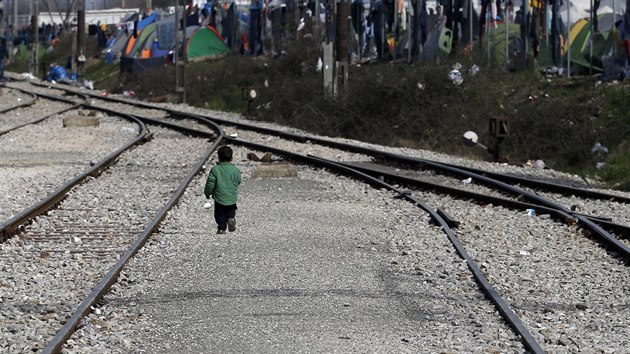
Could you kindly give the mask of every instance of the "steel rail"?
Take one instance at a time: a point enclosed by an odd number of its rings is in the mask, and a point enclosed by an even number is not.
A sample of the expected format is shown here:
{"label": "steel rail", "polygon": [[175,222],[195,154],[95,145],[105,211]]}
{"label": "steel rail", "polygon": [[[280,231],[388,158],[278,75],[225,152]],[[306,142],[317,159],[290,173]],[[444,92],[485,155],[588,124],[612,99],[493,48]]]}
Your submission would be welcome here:
{"label": "steel rail", "polygon": [[[574,195],[580,197],[596,199],[616,201],[626,203],[630,203],[630,198],[596,191],[537,180],[529,178],[497,173],[456,165],[441,163],[435,161],[423,159],[410,159],[405,156],[390,153],[340,142],[331,141],[326,139],[279,131],[274,129],[259,127],[250,124],[240,123],[214,118],[202,115],[197,115],[225,125],[229,125],[245,129],[278,136],[290,140],[304,143],[310,142],[329,147],[352,152],[364,154],[380,158],[386,161],[404,164],[411,164],[417,167],[425,167],[425,162],[453,168],[457,168],[468,172],[487,176],[499,181],[516,184],[566,195]],[[438,165],[433,165],[437,170],[441,170]]]}
{"label": "steel rail", "polygon": [[200,160],[186,176],[177,189],[171,196],[167,202],[157,213],[133,244],[99,282],[88,296],[78,307],[55,336],[42,351],[43,354],[56,353],[61,352],[63,345],[71,336],[75,332],[78,325],[82,319],[91,311],[91,307],[95,305],[109,290],[111,286],[115,283],[123,268],[128,262],[144,245],[148,239],[157,229],[173,206],[175,206],[192,180],[202,169],[204,165],[222,141],[224,137],[223,131],[218,125],[214,124],[214,128],[217,138]]}
{"label": "steel rail", "polygon": [[[462,170],[479,175],[484,175],[500,181],[557,193],[587,198],[615,201],[626,203],[630,203],[630,198],[592,190],[564,185],[528,178],[498,173],[462,166],[444,163],[423,159],[414,159],[408,160],[405,156],[393,154],[364,147],[329,140],[321,138],[291,133],[269,128],[259,127],[253,124],[241,123],[212,117],[207,115],[185,112],[163,107],[158,107],[143,102],[133,101],[112,97],[104,97],[91,93],[73,90],[69,88],[60,88],[68,92],[79,93],[103,100],[132,105],[149,109],[156,109],[165,111],[174,116],[185,118],[203,118],[219,124],[232,126],[242,129],[273,135],[290,140],[304,143],[309,141],[317,144],[347,151],[369,155],[388,161],[422,167],[428,162]],[[49,87],[51,86],[35,83],[31,83],[36,86]]]}
{"label": "steel rail", "polygon": [[498,197],[465,190],[447,186],[437,183],[430,182],[415,178],[396,174],[350,163],[337,162],[338,164],[352,168],[377,178],[382,177],[386,180],[427,190],[432,190],[455,197],[466,198],[485,203],[523,210],[529,209],[533,209],[539,214],[546,213],[565,223],[569,223],[574,220],[572,216],[557,209],[547,207],[535,204],[523,202],[517,200]]}
{"label": "steel rail", "polygon": [[[564,206],[555,202],[522,189],[494,179],[458,168],[432,161],[404,156],[394,154],[350,145],[343,143],[334,143],[334,145],[342,146],[346,146],[355,151],[374,156],[374,155],[382,157],[389,161],[395,161],[401,163],[410,163],[417,166],[419,165],[426,166],[435,170],[441,171],[449,174],[472,178],[496,189],[506,191],[516,195],[521,196],[534,202],[541,206],[556,210],[570,216],[588,230],[599,240],[620,254],[625,260],[630,260],[630,248],[614,237],[608,232],[587,217],[579,213],[572,211]],[[236,142],[239,139],[227,138]],[[311,139],[317,142],[322,139]],[[567,220],[568,224],[573,221]]]}
{"label": "steel rail", "polygon": [[[308,141],[330,147],[352,152],[366,154],[386,161],[415,166],[426,167],[449,174],[473,178],[492,188],[509,192],[526,198],[544,207],[558,210],[564,214],[569,215],[579,222],[595,235],[601,241],[622,254],[624,258],[630,259],[630,248],[625,245],[588,218],[561,205],[515,186],[509,185],[503,181],[465,170],[466,169],[429,160],[404,156],[353,145],[279,131],[273,129],[257,127],[253,125],[228,121],[197,114],[167,109],[163,109],[171,115],[234,126],[282,137],[293,141],[304,142]],[[561,190],[568,191],[572,194],[578,196],[590,197],[597,196],[597,199],[624,201],[629,198],[622,198],[609,194],[558,185]],[[611,230],[622,230],[626,228],[622,225],[607,223]],[[539,181],[519,178],[520,184],[524,185]],[[136,103],[114,98],[107,99],[121,103],[132,104]],[[557,185],[542,181],[539,185],[549,188]],[[138,106],[155,109],[155,107],[144,103],[137,103]],[[508,180],[514,181],[517,177],[509,176]],[[233,141],[239,141],[235,138],[225,137]],[[491,174],[495,177],[504,176],[499,174]],[[603,221],[597,221],[600,225],[605,226]],[[566,222],[571,223],[568,219]]]}
{"label": "steel rail", "polygon": [[[162,216],[159,221],[154,221],[138,239],[132,248],[126,253],[100,282],[89,296],[78,308],[60,331],[44,350],[43,353],[58,353],[74,331],[79,322],[108,290],[115,281],[126,263],[143,245],[165,216]],[[465,259],[475,278],[501,314],[512,327],[521,337],[525,346],[531,351],[537,353],[543,353],[542,349],[518,318],[505,302],[491,286],[479,268],[465,250],[452,231],[445,231],[461,257]],[[280,155],[291,154],[291,158],[322,167],[331,167],[328,163],[322,164],[317,162],[317,158],[294,154],[260,145],[254,144],[248,146],[264,151],[274,151]],[[247,146],[244,141],[225,137],[221,129],[217,127],[220,135],[205,159],[200,162],[199,169],[222,140],[227,140],[236,145]],[[425,206],[424,208],[439,225],[443,225],[445,230],[451,230],[446,223],[436,212]],[[363,175],[363,178],[376,183],[381,186],[386,186],[386,183],[363,173],[355,171],[355,175]],[[400,195],[422,207],[423,203],[399,190]],[[189,130],[188,128],[153,120],[152,124],[164,124],[168,127]],[[207,132],[199,132],[193,135],[209,137],[214,136]],[[213,124],[209,119],[198,117],[209,124]],[[338,169],[353,170],[336,164]],[[144,121],[151,121],[152,119],[136,117]],[[172,200],[171,207],[175,204],[178,200]],[[180,188],[182,192],[189,182]]]}
{"label": "steel rail", "polygon": [[[342,143],[333,142],[328,146],[365,154],[383,158],[387,161],[393,161],[404,164],[411,164],[417,166],[425,166],[448,174],[472,178],[486,185],[496,189],[509,192],[518,196],[521,196],[545,207],[558,210],[572,217],[583,226],[590,231],[602,242],[621,254],[626,260],[630,260],[630,248],[611,235],[601,227],[581,214],[573,211],[562,205],[517,187],[498,180],[461,169],[457,167],[453,167],[440,163],[423,159],[409,157]],[[322,139],[307,139],[313,142],[319,143]],[[237,141],[237,139],[228,138]]]}
{"label": "steel rail", "polygon": [[630,236],[630,226],[614,223],[596,216],[583,214],[574,212],[570,215],[560,210],[537,204],[528,203],[506,198],[497,197],[446,186],[435,183],[423,181],[420,179],[404,176],[397,174],[371,168],[368,166],[363,166],[352,163],[345,163],[339,162],[339,164],[353,168],[370,175],[375,176],[382,176],[387,179],[400,183],[409,185],[428,190],[435,190],[442,193],[463,198],[468,198],[479,201],[521,210],[533,209],[539,214],[546,213],[565,223],[569,224],[575,221],[573,215],[581,215],[597,224],[604,229],[620,234],[620,236]]}
{"label": "steel rail", "polygon": [[[208,138],[212,138],[217,137],[207,132],[206,132],[176,124],[163,121],[158,119],[145,117],[137,115],[132,115],[142,121],[149,124],[160,126],[178,131],[186,135],[190,136]],[[94,106],[90,105],[89,107],[108,113],[113,114],[117,114],[117,111],[107,108],[98,106]],[[212,124],[209,121],[208,124]]]}
{"label": "steel rail", "polygon": [[492,286],[447,223],[440,215],[423,201],[377,178],[336,162],[309,155],[303,155],[235,138],[225,137],[225,139],[235,145],[248,147],[260,151],[271,152],[280,156],[284,156],[290,160],[295,160],[322,168],[327,168],[334,171],[363,181],[371,185],[385,188],[397,192],[399,196],[411,202],[427,212],[435,223],[441,227],[461,258],[465,260],[474,277],[484,292],[488,296],[499,312],[521,339],[525,347],[533,353],[545,353],[540,345],[505,301]]}
{"label": "steel rail", "polygon": [[10,128],[2,131],[0,131],[0,136],[11,132],[26,126],[36,124],[41,122],[53,116],[64,113],[77,108],[81,106],[81,104],[76,104],[76,105],[68,108],[62,109],[56,112],[47,115],[36,119]]}
{"label": "steel rail", "polygon": [[[449,239],[461,257],[466,260],[469,268],[484,291],[504,318],[522,339],[525,346],[534,353],[544,353],[540,346],[518,318],[487,280],[479,268],[467,253],[464,248],[443,218],[425,204],[399,190],[399,194],[427,211],[435,222],[443,227]],[[107,291],[114,282],[124,266],[137,251],[129,250],[117,264],[100,283],[73,315],[56,337],[55,342],[49,343],[50,351],[44,350],[44,353],[60,351],[64,343],[71,335],[79,321],[89,312],[91,308]],[[223,136],[222,129],[218,127],[220,134],[219,138],[215,144],[217,147],[221,140],[227,140],[236,145],[247,146],[263,151],[271,151],[284,156],[290,155],[291,159],[297,160],[317,166],[331,168],[329,163],[317,163],[322,159],[295,154],[261,145],[245,142],[241,140]],[[189,131],[195,130],[144,117],[136,117],[143,121]],[[380,186],[396,189],[382,181],[354,170],[353,174],[373,182]],[[215,125],[211,119],[198,115],[185,113],[186,118],[194,118]],[[134,244],[139,250],[152,232],[143,234]],[[190,135],[212,137],[211,133],[196,131],[198,132]],[[333,163],[338,171],[343,169],[350,171],[353,169]],[[99,109],[103,107],[93,107]]]}
{"label": "steel rail", "polygon": [[[63,101],[69,103],[74,103],[76,106],[72,108],[77,108],[80,106],[93,109],[113,115],[120,115],[122,112],[108,108],[95,105],[88,101],[88,96],[81,92],[68,91],[77,95],[84,96],[84,103],[77,104],[70,99],[60,96],[52,95],[41,93],[33,93],[36,95],[52,100]],[[200,134],[200,131],[192,128],[188,128],[183,126],[161,121],[157,119],[130,114],[127,115],[148,123],[179,131],[190,136],[207,137],[207,134]],[[14,88],[25,92],[29,92],[20,88]],[[211,122],[206,121],[209,125]]]}
{"label": "steel rail", "polygon": [[489,298],[503,318],[521,339],[524,346],[532,353],[544,353],[543,349],[513,310],[490,283],[474,260],[468,253],[463,245],[455,233],[441,215],[422,200],[412,196],[406,192],[378,179],[332,161],[319,158],[308,155],[329,165],[327,167],[337,172],[344,171],[348,174],[360,176],[365,180],[369,179],[368,183],[389,189],[398,193],[400,198],[408,201],[426,211],[437,226],[439,226],[446,235],[460,257],[465,260],[476,281],[479,285],[484,293]]}
{"label": "steel rail", "polygon": [[[149,108],[164,110],[175,116],[204,120],[275,135],[295,141],[302,142],[310,141],[318,144],[363,154],[371,155],[389,162],[395,162],[423,168],[429,167],[442,172],[462,176],[471,177],[482,183],[523,196],[543,205],[537,205],[539,210],[545,210],[552,214],[559,215],[564,218],[568,215],[596,234],[600,240],[620,252],[626,259],[630,257],[630,250],[595,223],[618,230],[626,230],[626,226],[611,223],[574,212],[561,205],[523,190],[517,187],[507,185],[500,180],[507,181],[525,186],[530,186],[555,192],[596,199],[602,199],[623,202],[630,202],[630,198],[621,197],[605,193],[519,177],[494,173],[453,165],[444,164],[433,161],[403,156],[348,144],[329,141],[324,139],[283,132],[272,129],[257,127],[253,125],[218,119],[208,116],[178,111],[166,108],[157,107],[142,103],[113,98],[106,98],[90,94],[96,98]],[[224,137],[237,145],[248,146],[243,140]],[[274,148],[264,147],[263,151],[274,151]],[[278,155],[286,155],[279,150]],[[300,160],[299,154],[293,158]],[[255,148],[255,144],[249,146]]]}
{"label": "steel rail", "polygon": [[[12,87],[10,88],[20,91],[24,93],[46,98],[50,100],[59,101],[60,101],[71,104],[77,104],[76,102],[68,98],[61,96],[53,95],[44,93],[36,92],[32,92],[22,88]],[[89,95],[85,95],[84,93],[78,92],[73,92],[74,95],[83,97],[84,102],[86,102]]]}
{"label": "steel rail", "polygon": [[136,118],[128,115],[121,115],[131,121],[136,123],[139,127],[138,136],[105,157],[80,174],[72,178],[56,189],[43,199],[14,216],[0,225],[0,242],[3,242],[14,234],[19,227],[27,223],[35,217],[44,213],[52,208],[65,198],[67,194],[72,188],[86,180],[90,176],[97,176],[114,163],[121,154],[132,147],[145,141],[150,137],[150,135],[144,124]]}
{"label": "steel rail", "polygon": [[456,168],[447,166],[437,163],[419,159],[407,158],[406,159],[431,166],[453,174],[472,178],[477,181],[481,181],[484,184],[495,187],[500,190],[506,191],[530,200],[540,205],[559,210],[571,216],[583,226],[592,232],[601,241],[622,255],[626,260],[630,260],[630,248],[621,242],[585,216],[579,213],[573,211],[562,205],[535,194],[522,189],[494,179]]}
{"label": "steel rail", "polygon": [[[24,93],[33,95],[37,97],[44,97],[52,100],[63,101],[74,105],[70,107],[60,110],[56,112],[19,125],[13,127],[0,132],[0,136],[21,128],[28,125],[35,124],[39,123],[55,115],[64,113],[74,109],[76,109],[82,105],[81,103],[77,103],[67,99],[61,97],[57,97],[51,98],[51,96],[46,94],[41,94],[30,92],[20,88],[10,87]],[[87,101],[87,97],[85,97],[84,101]]]}
{"label": "steel rail", "polygon": [[[29,101],[12,106],[2,109],[0,109],[0,114],[8,113],[9,112],[16,109],[26,107],[32,105],[37,101],[37,97],[32,93],[21,91],[32,96],[34,98],[30,100]],[[9,87],[3,84],[0,84],[1,87],[12,88],[13,87]]]}
{"label": "steel rail", "polygon": [[[330,141],[325,139],[283,132],[272,129],[259,127],[249,124],[233,122],[202,115],[178,111],[166,108],[158,108],[170,113],[171,115],[213,122],[274,135],[295,141],[302,142],[310,141],[325,146],[368,155],[387,161],[419,167],[427,167],[448,174],[473,178],[490,187],[520,195],[534,202],[546,207],[556,209],[570,215],[598,237],[598,239],[622,254],[626,259],[630,259],[630,248],[626,246],[592,221],[581,215],[557,203],[515,186],[510,185],[500,180],[502,174],[493,174],[493,178],[488,177],[483,174],[474,173],[458,166],[445,164],[429,160],[409,157],[344,143]],[[560,186],[557,192],[570,190],[572,195],[593,198],[610,200],[625,201],[630,199],[618,197],[614,195],[564,186]],[[104,98],[89,92],[89,96],[114,102],[129,104],[152,109],[157,109],[149,104],[108,97]],[[542,182],[511,176],[507,179],[513,182],[515,178],[519,178],[519,185],[537,185],[542,189],[557,185],[546,182]],[[69,92],[77,93],[73,90],[63,88]]]}

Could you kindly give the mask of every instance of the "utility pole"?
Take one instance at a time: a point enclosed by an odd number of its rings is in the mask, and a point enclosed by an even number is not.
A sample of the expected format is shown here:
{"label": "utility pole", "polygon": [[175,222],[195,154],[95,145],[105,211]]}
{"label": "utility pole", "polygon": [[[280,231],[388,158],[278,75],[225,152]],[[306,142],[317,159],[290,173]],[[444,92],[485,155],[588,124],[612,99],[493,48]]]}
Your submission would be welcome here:
{"label": "utility pole", "polygon": [[186,80],[185,69],[187,64],[186,41],[187,41],[186,34],[187,20],[186,1],[184,0],[182,6],[183,10],[182,29],[182,47],[181,45],[183,59],[181,71],[181,80],[182,84],[181,88],[182,96],[182,103],[186,103]]}
{"label": "utility pole", "polygon": [[589,23],[590,27],[589,44],[589,76],[592,76],[593,72],[593,65],[592,61],[593,53],[593,29],[594,31],[593,20],[594,17],[593,12],[593,0],[590,0],[590,15],[589,13],[590,18]]}
{"label": "utility pole", "polygon": [[[17,33],[17,12],[18,0],[13,0],[11,8],[9,7],[9,0],[5,0],[7,1],[3,3],[4,8],[3,13],[7,15],[9,8],[13,11],[11,16],[5,16],[7,25],[10,23],[7,33],[8,38],[7,39],[7,48],[9,52],[9,59],[13,62],[14,58],[13,47],[13,39]],[[9,23],[8,18],[11,18],[11,21]]]}
{"label": "utility pole", "polygon": [[77,40],[78,48],[80,52],[84,50],[85,44],[85,34],[86,30],[85,21],[85,0],[81,0],[78,2],[77,23]]}
{"label": "utility pole", "polygon": [[505,30],[505,67],[507,67],[509,63],[510,60],[509,55],[509,15],[507,2],[505,2],[504,12]]}
{"label": "utility pole", "polygon": [[30,41],[31,49],[30,68],[30,72],[36,77],[38,77],[38,49],[39,45],[38,26],[38,4],[37,0],[31,0],[30,4],[31,22],[31,43]]}
{"label": "utility pole", "polygon": [[337,3],[336,24],[336,35],[337,49],[336,47],[337,54],[335,87],[334,91],[335,95],[340,91],[339,88],[346,90],[347,88],[349,61],[349,26],[351,18],[349,11],[349,0],[341,0]]}
{"label": "utility pole", "polygon": [[474,3],[473,5],[473,0],[469,0],[469,4],[468,8],[469,12],[468,14],[469,26],[469,44],[471,52],[470,54],[472,59],[473,57],[474,59],[473,52],[473,24],[473,9]]}
{"label": "utility pole", "polygon": [[175,44],[173,52],[174,61],[175,69],[175,91],[180,93],[180,78],[179,57],[180,37],[179,26],[179,22],[180,24],[179,17],[180,14],[179,9],[179,0],[175,0]]}
{"label": "utility pole", "polygon": [[[570,30],[571,26],[570,9],[571,1],[569,0],[567,2],[567,26],[566,24],[567,30],[567,78],[571,78],[571,49]],[[613,14],[614,12],[614,6],[613,8]],[[614,5],[614,0],[613,3]]]}
{"label": "utility pole", "polygon": [[529,35],[529,1],[527,0],[523,0],[524,9],[523,10],[523,19],[525,23],[525,36],[524,40],[525,46],[524,50],[526,63],[529,64],[528,51],[529,39],[528,41]]}
{"label": "utility pole", "polygon": [[14,0],[13,3],[13,28],[14,36],[17,35],[19,23],[18,22],[18,1],[20,0]]}
{"label": "utility pole", "polygon": [[73,67],[73,72],[77,73],[77,76],[83,77],[84,73],[84,64],[85,59],[84,55],[85,43],[85,32],[86,28],[85,23],[85,0],[79,0],[78,4],[77,15],[77,22],[76,49],[73,53],[73,59],[72,63]]}
{"label": "utility pole", "polygon": [[393,55],[394,63],[398,58],[397,59],[398,54],[396,48],[399,42],[399,25],[400,20],[399,15],[399,2],[398,0],[394,0],[394,25],[393,23],[394,29],[394,51]]}
{"label": "utility pole", "polygon": [[333,15],[335,11],[334,10],[335,0],[326,0],[326,21],[324,31],[324,37],[325,41],[322,46],[323,59],[322,57],[323,67],[322,69],[323,77],[324,92],[331,97],[334,97],[335,93],[335,89],[336,79],[334,67],[335,67],[335,57],[334,48],[331,36]]}
{"label": "utility pole", "polygon": [[[184,71],[186,59],[185,47],[186,15],[185,11],[182,12],[182,18],[181,22],[182,24],[181,33],[179,29],[180,24],[179,13],[180,15],[179,0],[175,0],[176,39],[176,43],[174,53],[176,82],[175,93],[182,93],[182,103],[186,103],[185,80],[185,75]],[[180,60],[179,55],[180,48],[182,51],[182,60]]]}
{"label": "utility pole", "polygon": [[320,18],[320,0],[316,0],[315,3],[315,30],[317,35],[316,38],[319,39],[321,34],[320,27],[321,27]]}

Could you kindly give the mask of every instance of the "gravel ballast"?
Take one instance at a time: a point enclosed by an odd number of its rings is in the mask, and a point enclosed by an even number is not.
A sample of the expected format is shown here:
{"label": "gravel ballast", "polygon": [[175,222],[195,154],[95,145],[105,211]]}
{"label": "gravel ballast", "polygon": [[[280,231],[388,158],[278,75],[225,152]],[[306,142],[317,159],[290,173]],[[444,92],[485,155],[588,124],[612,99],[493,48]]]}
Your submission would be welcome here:
{"label": "gravel ballast", "polygon": [[[50,118],[34,125],[28,125],[4,135],[0,136],[0,196],[0,224],[27,207],[40,200],[74,176],[88,169],[91,163],[98,161],[124,145],[138,134],[138,125],[127,120],[99,114],[100,122],[99,127],[79,127],[67,128],[63,127],[63,117],[77,117],[78,111],[74,110]],[[58,109],[58,105],[53,105],[51,109]]]}
{"label": "gravel ballast", "polygon": [[[217,236],[211,208],[204,208],[203,186],[207,170],[197,177],[157,232],[124,271],[116,284],[66,345],[66,352],[354,352],[421,352],[524,353],[521,342],[479,290],[470,273],[441,230],[430,225],[428,216],[421,210],[387,192],[319,170],[297,165],[299,178],[257,179],[249,178],[257,163],[246,160],[247,149],[236,147],[235,163],[245,172],[239,203],[237,232]],[[435,208],[441,207],[462,223],[456,232],[488,278],[546,351],[556,353],[583,352],[624,352],[629,345],[627,294],[630,275],[626,264],[577,229],[552,220],[546,215],[538,215],[413,191]],[[379,150],[547,180],[559,178],[574,184],[584,183],[581,178],[551,170],[542,170],[474,161],[427,151],[362,144]],[[307,144],[298,144],[275,138],[266,138],[227,127],[228,134],[324,158],[361,161],[363,156]],[[627,205],[556,196],[565,206],[625,222]],[[237,115],[168,104],[169,108],[213,115],[222,119],[247,122]],[[294,129],[267,124],[271,128],[300,133]],[[474,191],[478,186],[474,182],[461,187]],[[0,337],[0,344],[10,340],[11,334]],[[609,191],[626,197],[629,193]]]}
{"label": "gravel ballast", "polygon": [[[464,262],[457,256],[443,233],[428,224],[428,215],[405,201],[391,199],[394,195],[321,171],[301,167],[298,179],[245,179],[241,188],[237,232],[217,236],[210,209],[204,209],[205,198],[200,194],[205,176],[198,177],[153,240],[136,256],[113,292],[105,298],[101,316],[92,315],[89,320],[115,319],[97,329],[88,326],[75,334],[73,350],[80,349],[88,341],[104,347],[119,331],[130,347],[146,352],[288,352],[302,351],[325,352],[337,351],[364,352],[438,352],[445,349],[478,352],[499,351],[522,352],[522,345],[477,287]],[[237,164],[247,173],[251,162]]]}

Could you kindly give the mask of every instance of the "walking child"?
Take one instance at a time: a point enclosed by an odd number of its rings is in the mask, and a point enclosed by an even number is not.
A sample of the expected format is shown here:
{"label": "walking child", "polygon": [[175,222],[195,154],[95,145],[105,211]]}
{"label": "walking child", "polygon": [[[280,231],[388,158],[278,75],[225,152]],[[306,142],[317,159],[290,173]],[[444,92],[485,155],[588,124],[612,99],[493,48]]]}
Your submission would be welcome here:
{"label": "walking child", "polygon": [[237,208],[237,195],[238,187],[241,182],[241,173],[239,169],[231,163],[233,155],[232,149],[228,146],[223,146],[218,149],[218,155],[219,161],[211,170],[207,179],[204,191],[206,198],[214,198],[214,214],[215,220],[218,226],[217,234],[225,234],[227,229],[231,232],[236,230],[236,223],[235,216]]}

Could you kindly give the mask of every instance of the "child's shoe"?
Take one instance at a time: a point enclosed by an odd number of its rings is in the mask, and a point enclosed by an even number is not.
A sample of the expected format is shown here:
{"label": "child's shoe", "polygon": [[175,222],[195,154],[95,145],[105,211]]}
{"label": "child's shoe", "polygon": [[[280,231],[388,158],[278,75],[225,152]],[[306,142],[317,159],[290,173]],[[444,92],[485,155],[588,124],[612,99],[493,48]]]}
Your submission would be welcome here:
{"label": "child's shoe", "polygon": [[218,229],[217,232],[217,234],[225,234],[226,232],[226,230],[224,230]]}
{"label": "child's shoe", "polygon": [[229,218],[227,221],[228,226],[228,230],[231,232],[235,231],[236,229],[236,220],[233,218]]}

